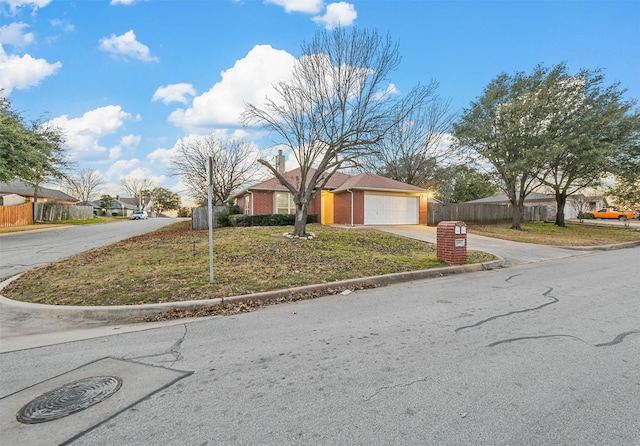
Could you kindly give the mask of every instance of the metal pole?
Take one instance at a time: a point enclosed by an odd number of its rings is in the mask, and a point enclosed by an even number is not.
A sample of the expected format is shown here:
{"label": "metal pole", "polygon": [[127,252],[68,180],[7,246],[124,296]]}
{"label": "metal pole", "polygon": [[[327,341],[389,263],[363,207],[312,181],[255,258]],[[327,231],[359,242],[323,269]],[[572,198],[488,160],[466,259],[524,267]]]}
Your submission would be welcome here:
{"label": "metal pole", "polygon": [[210,275],[210,283],[214,283],[213,255],[213,217],[212,200],[213,178],[213,158],[209,156],[208,161],[207,169],[208,193],[208,217],[209,253]]}

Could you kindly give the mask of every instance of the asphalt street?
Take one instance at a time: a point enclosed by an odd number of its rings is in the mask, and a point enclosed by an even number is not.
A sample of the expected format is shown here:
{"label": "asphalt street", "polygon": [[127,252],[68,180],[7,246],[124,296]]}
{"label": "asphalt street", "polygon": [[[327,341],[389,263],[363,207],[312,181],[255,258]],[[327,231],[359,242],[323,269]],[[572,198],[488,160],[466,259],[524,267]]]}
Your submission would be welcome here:
{"label": "asphalt street", "polygon": [[127,220],[119,222],[106,224],[67,226],[50,229],[0,234],[0,278],[6,278],[35,267],[53,262],[72,255],[98,247],[108,245],[127,238],[149,232],[175,222],[180,219],[164,218],[153,218],[145,220]]}
{"label": "asphalt street", "polygon": [[[173,325],[4,353],[0,357],[0,425],[4,444],[139,445],[426,445],[640,445],[640,303],[638,299],[640,247],[600,252],[586,252],[489,271],[431,279],[272,307],[236,316],[183,321]],[[76,414],[37,425],[16,422],[16,413],[38,395],[83,376],[95,376],[99,372],[123,383],[115,395]]]}

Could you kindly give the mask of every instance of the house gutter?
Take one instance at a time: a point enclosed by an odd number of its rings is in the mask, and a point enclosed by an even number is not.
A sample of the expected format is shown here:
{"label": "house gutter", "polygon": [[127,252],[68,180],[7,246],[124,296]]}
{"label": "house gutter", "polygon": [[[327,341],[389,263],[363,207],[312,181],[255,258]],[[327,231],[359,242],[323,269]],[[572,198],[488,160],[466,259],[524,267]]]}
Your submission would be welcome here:
{"label": "house gutter", "polygon": [[253,215],[254,215],[254,204],[253,193],[252,191],[248,191],[248,192],[250,196],[250,214]]}

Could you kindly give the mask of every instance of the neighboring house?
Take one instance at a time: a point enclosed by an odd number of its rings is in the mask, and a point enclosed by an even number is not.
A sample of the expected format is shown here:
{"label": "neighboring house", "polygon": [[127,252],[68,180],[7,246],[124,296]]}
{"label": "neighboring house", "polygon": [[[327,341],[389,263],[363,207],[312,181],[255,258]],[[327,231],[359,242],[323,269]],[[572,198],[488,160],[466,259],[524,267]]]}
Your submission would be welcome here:
{"label": "neighboring house", "polygon": [[[580,211],[585,212],[589,210],[594,210],[606,207],[606,199],[602,196],[587,197],[580,194],[569,196],[565,205],[564,214],[565,219],[577,219]],[[557,204],[555,195],[532,192],[525,199],[524,206],[542,206],[546,207],[546,221],[555,221],[557,210]],[[508,197],[504,194],[494,196],[470,201],[466,203],[475,203],[505,205],[510,204]]]}
{"label": "neighboring house", "polygon": [[[19,180],[15,180],[7,183],[0,182],[0,195],[13,194],[24,197],[25,202],[31,202],[35,201],[36,192],[34,186]],[[59,190],[40,187],[37,191],[37,198],[38,202],[49,202],[54,201],[59,203],[74,204],[80,201],[73,197]]]}
{"label": "neighboring house", "polygon": [[[405,224],[426,224],[427,193],[425,189],[370,173],[365,173],[353,176],[338,172],[333,175],[324,188],[309,205],[309,214],[317,214],[319,223],[325,224],[372,225]],[[250,187],[231,198],[237,203],[243,213],[248,215],[269,214],[295,214],[296,209],[291,193],[281,183],[274,177]],[[300,177],[300,168],[283,173],[287,179],[295,184]],[[313,176],[313,169],[308,175]]]}
{"label": "neighboring house", "polygon": [[[109,208],[105,208],[101,206],[101,201],[99,200],[93,201],[88,204],[94,208],[94,212],[96,215],[121,216],[130,217],[133,213],[135,211],[140,209],[140,204],[138,198],[129,198],[117,196],[116,197]],[[151,217],[152,215],[153,201],[149,200],[148,203],[142,202],[142,210],[146,210]]]}
{"label": "neighboring house", "polygon": [[21,205],[25,203],[25,198],[22,196],[16,194],[8,193],[6,194],[0,194],[0,206],[12,206]]}

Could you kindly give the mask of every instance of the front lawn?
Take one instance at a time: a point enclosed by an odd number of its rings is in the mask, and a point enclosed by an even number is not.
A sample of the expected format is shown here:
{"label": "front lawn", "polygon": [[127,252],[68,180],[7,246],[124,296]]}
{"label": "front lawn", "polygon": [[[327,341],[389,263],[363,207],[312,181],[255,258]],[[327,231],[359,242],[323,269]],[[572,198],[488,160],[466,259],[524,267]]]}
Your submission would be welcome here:
{"label": "front lawn", "polygon": [[604,227],[585,224],[571,223],[564,227],[559,227],[551,223],[523,223],[521,231],[510,229],[510,223],[488,224],[484,225],[475,223],[467,223],[469,233],[513,241],[558,246],[592,246],[616,244],[635,241],[640,241],[640,230],[635,226],[627,228],[623,227]]}
{"label": "front lawn", "polygon": [[[214,284],[209,283],[208,231],[191,231],[189,220],[171,225],[157,231],[128,239],[106,247],[92,250],[52,264],[31,270],[3,290],[3,294],[16,300],[61,305],[118,305],[152,303],[218,298],[363,277],[447,266],[437,260],[435,245],[369,229],[354,230],[318,225],[309,225],[308,230],[316,234],[318,238],[310,240],[290,239],[282,235],[293,227],[220,228],[214,231]],[[469,264],[494,260],[492,255],[475,251],[468,251]]]}

